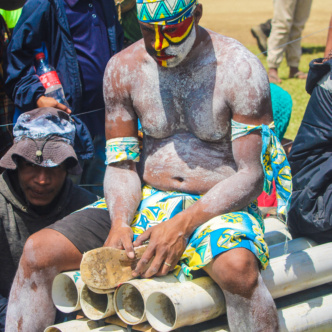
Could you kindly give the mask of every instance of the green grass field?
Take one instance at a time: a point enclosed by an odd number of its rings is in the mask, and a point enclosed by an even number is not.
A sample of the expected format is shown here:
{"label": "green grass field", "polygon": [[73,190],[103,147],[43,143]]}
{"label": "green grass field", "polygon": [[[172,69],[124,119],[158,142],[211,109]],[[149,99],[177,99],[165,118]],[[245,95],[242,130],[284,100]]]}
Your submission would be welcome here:
{"label": "green grass field", "polygon": [[[284,59],[278,71],[279,77],[283,80],[280,86],[288,92],[291,96],[293,101],[293,105],[291,119],[286,133],[284,138],[294,139],[296,135],[302,120],[307,104],[309,100],[310,96],[305,90],[305,80],[295,79],[288,79],[289,69]],[[299,69],[304,72],[308,72],[309,68],[309,63],[314,59],[318,58],[323,57],[324,53],[324,47],[302,44],[302,46],[310,51],[309,55],[308,53],[302,54],[300,65]],[[263,64],[266,69],[268,69],[267,66],[266,57],[263,55],[259,55],[260,51],[259,51],[258,47],[253,46],[249,47],[250,51],[257,55]]]}

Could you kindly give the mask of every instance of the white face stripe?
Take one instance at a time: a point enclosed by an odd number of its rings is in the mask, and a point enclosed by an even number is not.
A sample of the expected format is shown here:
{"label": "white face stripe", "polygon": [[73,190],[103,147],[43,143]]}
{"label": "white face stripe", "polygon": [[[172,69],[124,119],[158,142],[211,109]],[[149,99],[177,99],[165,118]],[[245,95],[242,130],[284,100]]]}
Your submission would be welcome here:
{"label": "white face stripe", "polygon": [[166,66],[164,67],[175,67],[181,63],[186,57],[189,53],[193,46],[196,39],[196,30],[194,26],[193,26],[190,33],[187,38],[184,42],[178,45],[171,45],[165,49],[165,54],[168,55],[174,55],[175,57],[171,59],[164,61],[166,62]]}

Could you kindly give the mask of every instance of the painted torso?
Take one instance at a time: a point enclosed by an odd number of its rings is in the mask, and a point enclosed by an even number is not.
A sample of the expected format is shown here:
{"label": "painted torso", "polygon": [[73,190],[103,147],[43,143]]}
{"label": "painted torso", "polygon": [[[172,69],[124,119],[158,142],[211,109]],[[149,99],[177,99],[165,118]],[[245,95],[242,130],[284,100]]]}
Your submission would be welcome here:
{"label": "painted torso", "polygon": [[[144,150],[141,157],[140,172],[144,182],[163,190],[176,190],[197,193],[204,193],[217,183],[235,173],[236,167],[232,151],[230,119],[239,116],[243,120],[248,115],[255,117],[256,108],[254,100],[262,98],[262,94],[268,94],[264,79],[265,71],[256,58],[240,44],[232,39],[204,30],[208,36],[202,44],[192,50],[190,58],[196,60],[186,61],[173,68],[161,68],[145,51],[144,43],[140,41],[122,53],[121,59],[116,58],[109,70],[119,69],[121,85],[126,87],[131,100],[134,111],[140,119],[144,133]],[[140,54],[141,64],[131,63],[132,54]],[[117,111],[113,110],[111,114],[116,117]],[[119,109],[119,115],[123,115]]]}

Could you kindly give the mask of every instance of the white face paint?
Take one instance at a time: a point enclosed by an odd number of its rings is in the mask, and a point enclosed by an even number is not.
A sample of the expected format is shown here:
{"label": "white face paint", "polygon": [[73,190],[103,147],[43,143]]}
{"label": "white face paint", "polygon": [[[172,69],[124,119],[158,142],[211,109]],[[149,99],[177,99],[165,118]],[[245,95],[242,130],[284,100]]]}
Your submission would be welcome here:
{"label": "white face paint", "polygon": [[193,46],[196,39],[196,30],[194,26],[193,27],[190,33],[187,38],[184,42],[178,45],[171,45],[165,50],[165,54],[168,56],[173,56],[173,58],[166,60],[166,66],[164,67],[175,67],[181,63],[186,57],[189,53]]}

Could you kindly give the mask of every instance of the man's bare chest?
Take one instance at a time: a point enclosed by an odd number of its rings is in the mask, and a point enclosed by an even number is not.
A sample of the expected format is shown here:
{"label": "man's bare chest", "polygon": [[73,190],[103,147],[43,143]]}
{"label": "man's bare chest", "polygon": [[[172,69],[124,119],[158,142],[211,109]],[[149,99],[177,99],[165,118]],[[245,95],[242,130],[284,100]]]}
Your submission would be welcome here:
{"label": "man's bare chest", "polygon": [[162,138],[167,137],[179,132],[190,132],[202,140],[213,141],[222,140],[229,131],[229,126],[230,112],[223,95],[218,88],[215,75],[208,71],[201,70],[195,73],[192,72],[175,75],[161,75],[158,72],[150,73],[149,78],[141,79],[138,89],[134,89],[133,98],[134,108],[140,119],[145,133],[150,136],[157,138]]}

